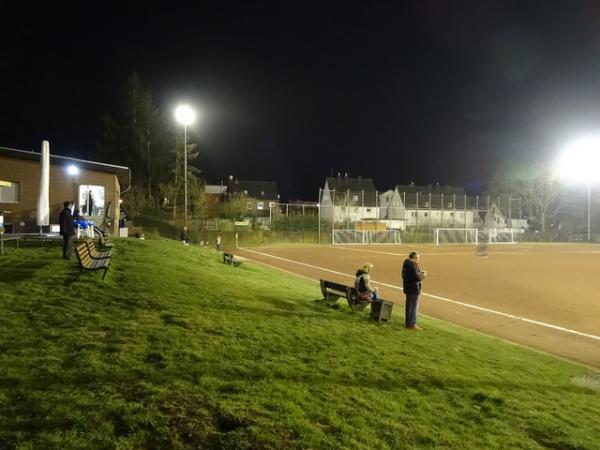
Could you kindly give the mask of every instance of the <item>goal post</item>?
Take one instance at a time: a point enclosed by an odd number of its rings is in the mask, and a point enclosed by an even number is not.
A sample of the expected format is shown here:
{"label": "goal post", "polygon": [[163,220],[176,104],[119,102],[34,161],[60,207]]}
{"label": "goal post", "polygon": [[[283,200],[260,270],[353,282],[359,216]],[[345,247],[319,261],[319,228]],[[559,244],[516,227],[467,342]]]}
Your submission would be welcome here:
{"label": "goal post", "polygon": [[479,245],[479,232],[477,228],[435,228],[434,241],[436,245],[459,244],[470,244]]}
{"label": "goal post", "polygon": [[332,245],[364,245],[387,244],[402,244],[400,230],[388,230],[384,231],[366,230],[344,230],[336,229],[332,231]]}

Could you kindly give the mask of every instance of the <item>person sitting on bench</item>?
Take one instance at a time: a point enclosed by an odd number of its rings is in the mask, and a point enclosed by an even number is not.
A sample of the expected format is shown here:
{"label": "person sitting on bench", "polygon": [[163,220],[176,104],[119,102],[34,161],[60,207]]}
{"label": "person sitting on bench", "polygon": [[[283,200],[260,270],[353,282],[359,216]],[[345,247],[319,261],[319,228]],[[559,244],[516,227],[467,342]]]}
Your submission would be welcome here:
{"label": "person sitting on bench", "polygon": [[358,293],[360,301],[366,301],[370,302],[379,300],[378,295],[378,287],[371,287],[370,282],[370,274],[373,268],[373,264],[369,263],[365,263],[360,267],[356,273],[355,283],[355,287]]}

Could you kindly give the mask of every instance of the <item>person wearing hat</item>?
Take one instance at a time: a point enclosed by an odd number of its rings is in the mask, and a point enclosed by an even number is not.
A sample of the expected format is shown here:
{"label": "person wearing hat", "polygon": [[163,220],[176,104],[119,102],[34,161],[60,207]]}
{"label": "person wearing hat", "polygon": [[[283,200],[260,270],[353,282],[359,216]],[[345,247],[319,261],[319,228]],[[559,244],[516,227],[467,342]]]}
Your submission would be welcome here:
{"label": "person wearing hat", "polygon": [[363,301],[378,301],[378,287],[371,287],[370,282],[370,274],[373,268],[373,264],[369,263],[365,263],[360,267],[356,273],[355,283],[355,287],[362,302]]}

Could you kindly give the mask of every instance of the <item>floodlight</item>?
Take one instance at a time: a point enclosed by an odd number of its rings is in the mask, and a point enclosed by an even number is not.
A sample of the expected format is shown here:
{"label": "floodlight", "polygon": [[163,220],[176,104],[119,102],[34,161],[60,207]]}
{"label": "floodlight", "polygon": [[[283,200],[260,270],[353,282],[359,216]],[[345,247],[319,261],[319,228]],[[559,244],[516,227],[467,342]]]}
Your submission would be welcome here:
{"label": "floodlight", "polygon": [[67,171],[68,175],[73,176],[75,176],[79,174],[79,169],[77,166],[73,165],[69,165],[68,167],[67,165]]}
{"label": "floodlight", "polygon": [[581,138],[569,144],[557,162],[557,170],[560,176],[570,181],[585,182],[587,185],[588,202],[587,209],[588,214],[587,223],[587,235],[588,241],[591,241],[591,184],[600,180],[600,137],[591,135]]}
{"label": "floodlight", "polygon": [[557,163],[557,168],[558,172],[561,177],[571,181],[583,181],[589,183],[596,181],[600,181],[600,138],[595,136],[587,136],[574,141],[565,148]]}

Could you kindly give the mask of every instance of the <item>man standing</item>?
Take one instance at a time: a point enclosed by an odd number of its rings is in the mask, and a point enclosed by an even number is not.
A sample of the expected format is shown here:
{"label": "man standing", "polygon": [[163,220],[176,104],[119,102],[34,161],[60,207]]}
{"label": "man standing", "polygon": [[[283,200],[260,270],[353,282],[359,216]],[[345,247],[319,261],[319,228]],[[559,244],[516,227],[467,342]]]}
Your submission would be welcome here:
{"label": "man standing", "polygon": [[416,324],[420,293],[421,293],[421,281],[426,277],[426,271],[421,270],[418,263],[419,259],[419,254],[414,251],[409,254],[409,258],[404,261],[402,269],[403,289],[406,296],[405,313],[405,324],[406,328],[416,330],[423,330]]}
{"label": "man standing", "polygon": [[64,208],[61,212],[59,217],[60,233],[63,237],[63,259],[69,259],[72,248],[74,232],[74,224],[73,217],[71,211],[72,202],[66,200],[63,204]]}

